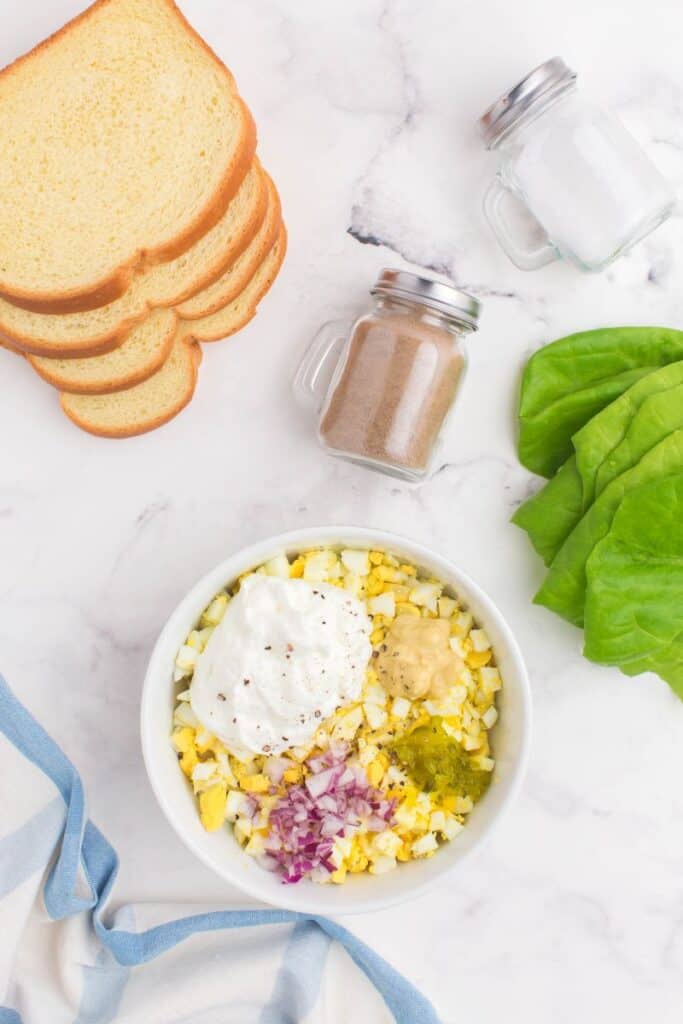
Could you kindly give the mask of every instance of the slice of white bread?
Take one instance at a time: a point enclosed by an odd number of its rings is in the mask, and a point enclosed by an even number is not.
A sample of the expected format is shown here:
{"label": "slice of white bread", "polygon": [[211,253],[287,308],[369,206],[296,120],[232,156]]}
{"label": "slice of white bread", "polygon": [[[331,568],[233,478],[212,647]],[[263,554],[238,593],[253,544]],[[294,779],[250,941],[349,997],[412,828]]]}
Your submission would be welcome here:
{"label": "slice of white bread", "polygon": [[241,254],[254,238],[266,215],[270,194],[259,162],[255,160],[223,217],[187,251],[173,260],[150,268],[143,276],[137,278],[123,296],[106,306],[86,312],[55,315],[26,311],[0,298],[0,333],[12,346],[36,355],[56,358],[87,357],[111,350],[122,343],[134,325],[146,316],[150,308],[161,305],[172,305],[187,298],[216,280]]}
{"label": "slice of white bread", "polygon": [[287,235],[282,222],[277,240],[266,258],[242,292],[231,302],[221,309],[207,316],[191,321],[180,321],[178,328],[178,336],[186,340],[208,342],[221,340],[228,337],[246,325],[255,315],[258,304],[274,283],[286,253]]}
{"label": "slice of white bread", "polygon": [[99,395],[129,388],[145,380],[157,371],[164,364],[172,349],[178,318],[174,310],[161,308],[154,310],[139,324],[134,327],[122,345],[111,351],[95,357],[63,359],[53,359],[28,355],[28,361],[41,377],[56,388],[76,394]]}
{"label": "slice of white bread", "polygon": [[195,319],[214,313],[229,303],[241,293],[266,257],[277,239],[281,226],[281,206],[278,194],[272,179],[266,174],[268,193],[268,207],[265,219],[252,242],[220,278],[185,301],[176,305],[176,310],[182,319]]}
{"label": "slice of white bread", "polygon": [[[30,364],[43,379],[60,390],[78,394],[105,394],[130,387],[145,380],[159,369],[169,354],[178,318],[178,310],[162,309],[154,310],[140,323],[135,326],[121,345],[107,353],[83,358],[60,359],[26,355]],[[242,291],[247,289],[245,299],[230,307],[231,322],[227,334],[232,334],[252,317],[253,296],[259,291],[264,294],[264,285],[260,283],[249,288],[251,276],[245,263],[240,279]],[[276,234],[280,232],[282,223],[279,216],[273,227]],[[269,280],[274,280],[270,263],[264,273]],[[262,282],[262,276],[257,275],[257,282]],[[187,329],[191,331],[191,322]],[[19,354],[26,354],[12,349]]]}
{"label": "slice of white bread", "polygon": [[[173,309],[158,309],[151,312],[131,330],[121,345],[107,353],[81,358],[51,358],[27,354],[28,361],[42,378],[60,390],[81,394],[104,394],[127,388],[146,379],[158,370],[169,353],[176,322],[183,306]],[[279,200],[274,186],[270,182],[268,215],[249,247],[221,280],[226,305],[237,298],[248,286],[268,255],[282,229]],[[240,325],[239,311],[250,307],[256,285],[246,292],[247,302],[239,301],[233,327],[229,333],[233,333]],[[208,307],[215,305],[214,285],[197,295],[200,302],[205,294],[212,293],[204,302]],[[270,277],[270,269],[265,274]]]}
{"label": "slice of white bread", "polygon": [[170,354],[159,370],[143,382],[127,389],[104,395],[84,395],[61,393],[60,400],[63,410],[74,423],[90,433],[113,438],[129,437],[155,429],[177,414],[190,400],[194,392],[201,353],[200,347],[192,337],[196,334],[214,335],[221,330],[221,337],[227,337],[249,322],[256,312],[256,306],[275,280],[286,251],[286,231],[281,224],[278,239],[263,263],[240,296],[222,310],[203,319],[180,323],[176,330]]}
{"label": "slice of white bread", "polygon": [[249,112],[235,91],[233,78],[170,0],[98,0],[88,10],[0,74],[0,294],[23,307],[52,313],[98,308],[123,294],[135,275],[152,264],[176,258],[207,232],[225,211],[255,152],[255,128]]}
{"label": "slice of white bread", "polygon": [[141,434],[161,426],[180,412],[189,402],[194,394],[201,355],[200,346],[175,337],[169,356],[160,370],[143,382],[127,389],[104,395],[78,395],[63,393],[60,397],[62,407],[67,416],[78,426],[91,433],[102,437],[121,438]]}

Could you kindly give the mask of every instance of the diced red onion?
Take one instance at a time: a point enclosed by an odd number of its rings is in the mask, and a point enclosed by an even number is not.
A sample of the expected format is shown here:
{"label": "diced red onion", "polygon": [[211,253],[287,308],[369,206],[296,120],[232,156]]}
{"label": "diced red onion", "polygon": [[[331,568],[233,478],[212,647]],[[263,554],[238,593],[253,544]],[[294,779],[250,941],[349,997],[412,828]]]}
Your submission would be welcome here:
{"label": "diced red onion", "polygon": [[309,774],[306,779],[305,785],[313,798],[316,798],[328,792],[339,780],[339,773],[337,767],[331,767],[321,771],[316,774]]}
{"label": "diced red onion", "polygon": [[384,830],[393,818],[395,802],[385,799],[381,793],[369,785],[362,767],[356,763],[346,764],[350,746],[345,743],[335,743],[325,752],[309,758],[306,763],[309,771],[304,783],[290,786],[271,811],[269,817],[269,833],[265,841],[266,855],[272,871],[272,861],[285,883],[293,884],[308,876],[316,880],[324,880],[336,869],[332,858],[336,836],[354,836],[361,828],[374,833]]}
{"label": "diced red onion", "polygon": [[321,836],[335,836],[342,833],[345,825],[344,819],[330,813],[324,820],[321,827]]}
{"label": "diced red onion", "polygon": [[256,816],[260,809],[259,803],[254,798],[250,796],[245,800],[244,809],[239,813],[243,816],[253,820]]}

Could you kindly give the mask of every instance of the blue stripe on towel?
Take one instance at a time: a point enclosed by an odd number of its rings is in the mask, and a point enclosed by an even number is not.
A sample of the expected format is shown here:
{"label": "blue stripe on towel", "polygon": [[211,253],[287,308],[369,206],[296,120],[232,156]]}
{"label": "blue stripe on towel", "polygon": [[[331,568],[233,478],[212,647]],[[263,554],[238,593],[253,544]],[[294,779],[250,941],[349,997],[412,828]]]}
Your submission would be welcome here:
{"label": "blue stripe on towel", "polygon": [[11,1009],[4,1007],[0,1007],[0,1024],[22,1024],[21,1018],[17,1012]]}
{"label": "blue stripe on towel", "polygon": [[65,816],[63,800],[56,796],[52,801],[14,832],[0,840],[0,899],[7,895],[38,871],[42,873],[51,859],[63,829]]}
{"label": "blue stripe on towel", "polygon": [[292,931],[283,956],[283,960],[276,977],[272,994],[259,1019],[259,1024],[287,1024],[294,1021],[301,1021],[311,1012],[317,1000],[324,967],[331,939],[312,921],[297,923]]}
{"label": "blue stripe on towel", "polygon": [[[95,965],[85,963],[82,968],[83,976],[83,986],[78,1015],[73,1024],[110,1024],[115,1021],[124,990],[131,972],[131,968],[118,964],[108,949],[104,947],[99,951]],[[117,914],[117,922],[133,927],[135,923],[132,907],[122,907]]]}
{"label": "blue stripe on towel", "polygon": [[67,810],[60,853],[48,877],[45,889],[46,906],[51,916],[58,919],[92,908],[95,904],[94,895],[88,902],[75,897],[76,882],[82,855],[85,819],[83,787],[77,771],[54,742],[11,692],[4,678],[0,674],[0,729],[19,751],[53,781],[63,799]]}
{"label": "blue stripe on towel", "polygon": [[[117,874],[118,860],[115,852],[100,831],[86,819],[82,783],[76,770],[60,749],[16,698],[0,674],[0,729],[19,751],[51,778],[61,794],[67,808],[67,819],[59,855],[48,877],[44,892],[46,908],[53,918],[59,919],[91,909],[94,929],[101,941],[121,965],[132,966],[147,962],[194,934],[230,928],[312,921],[329,937],[341,943],[357,965],[377,988],[398,1024],[440,1024],[432,1005],[401,975],[355,936],[340,925],[326,918],[281,910],[221,911],[191,916],[151,928],[141,933],[108,927],[101,918]],[[74,894],[80,865],[92,892],[89,900],[80,899]],[[0,1024],[22,1024],[16,1014],[0,1020]]]}

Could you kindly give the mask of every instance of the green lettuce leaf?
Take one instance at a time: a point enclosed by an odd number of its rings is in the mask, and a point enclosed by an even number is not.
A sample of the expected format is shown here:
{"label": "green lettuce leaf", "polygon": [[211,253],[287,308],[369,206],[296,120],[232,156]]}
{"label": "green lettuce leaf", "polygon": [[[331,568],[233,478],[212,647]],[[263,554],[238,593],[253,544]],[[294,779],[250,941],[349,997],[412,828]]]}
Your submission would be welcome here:
{"label": "green lettuce leaf", "polygon": [[578,626],[583,625],[586,587],[586,564],[595,545],[608,534],[617,509],[625,495],[643,484],[680,472],[683,465],[683,429],[675,431],[650,450],[630,469],[611,482],[590,507],[565,542],[552,563],[547,578],[534,599],[535,603],[543,605]]}
{"label": "green lettuce leaf", "polygon": [[[644,404],[651,396],[662,393],[683,384],[683,360],[663,366],[642,378],[579,430],[573,437],[572,442],[576,453],[577,467],[583,489],[583,505],[586,509],[607,484],[616,474],[604,469],[605,463],[631,430],[634,418]],[[645,451],[653,445],[647,444],[640,450]]]}
{"label": "green lettuce leaf", "polygon": [[629,370],[583,389],[578,389],[560,398],[532,417],[525,417],[520,414],[520,432],[518,446],[519,459],[527,468],[539,475],[550,478],[571,455],[573,450],[571,438],[583,425],[641,378],[652,371],[652,365]]}
{"label": "green lettuce leaf", "polygon": [[517,510],[512,521],[527,532],[532,543],[546,564],[550,565],[563,544],[595,497],[600,494],[611,481],[636,463],[644,454],[672,431],[683,426],[683,360],[656,370],[641,379],[585,425],[572,439],[576,452],[541,490]]}
{"label": "green lettuce leaf", "polygon": [[585,656],[598,663],[617,665],[629,676],[650,670],[658,673],[683,697],[683,471],[636,488],[625,495],[615,515],[609,532],[593,549],[586,566],[587,583],[585,613]]}
{"label": "green lettuce leaf", "polygon": [[636,676],[646,672],[653,672],[666,681],[678,696],[683,700],[683,633],[673,643],[657,652],[644,657],[618,666],[623,673],[629,676]]}
{"label": "green lettuce leaf", "polygon": [[574,334],[545,346],[530,358],[523,375],[519,411],[520,422],[519,455],[521,462],[534,472],[549,478],[572,453],[571,438],[588,420],[651,370],[683,359],[683,332],[661,327],[614,327]]}
{"label": "green lettuce leaf", "polygon": [[511,519],[513,523],[526,531],[532,544],[547,566],[549,566],[569,534],[574,528],[583,514],[582,483],[577,468],[576,460],[573,455],[564,464],[550,481],[534,496],[519,507]]}
{"label": "green lettuce leaf", "polygon": [[683,384],[662,391],[647,398],[635,413],[621,441],[609,454],[600,466],[596,476],[595,491],[600,494],[611,481],[637,463],[642,456],[669,434],[683,426]]}

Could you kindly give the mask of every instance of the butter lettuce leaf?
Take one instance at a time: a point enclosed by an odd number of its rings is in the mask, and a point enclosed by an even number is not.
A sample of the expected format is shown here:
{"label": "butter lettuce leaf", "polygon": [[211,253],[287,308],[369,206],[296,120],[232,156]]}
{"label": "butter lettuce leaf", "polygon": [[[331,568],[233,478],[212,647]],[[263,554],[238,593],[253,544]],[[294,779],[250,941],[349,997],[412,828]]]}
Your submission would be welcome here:
{"label": "butter lettuce leaf", "polygon": [[683,426],[683,384],[652,395],[646,399],[635,413],[622,440],[609,454],[601,464],[596,475],[595,488],[597,494],[601,493],[610,482],[633,466],[653,447],[671,433]]}
{"label": "butter lettuce leaf", "polygon": [[629,370],[583,389],[579,388],[557,399],[543,410],[529,417],[520,414],[520,428],[518,452],[521,463],[536,474],[550,478],[571,455],[573,450],[571,438],[582,426],[642,377],[652,371],[653,367],[646,366]]}
{"label": "butter lettuce leaf", "polygon": [[582,484],[577,468],[576,459],[573,455],[560,468],[554,477],[535,495],[520,506],[512,518],[513,523],[526,531],[532,544],[548,567],[564,542],[581,518],[583,513]]}
{"label": "butter lettuce leaf", "polygon": [[644,657],[618,666],[623,673],[629,676],[636,676],[646,672],[653,672],[669,684],[672,690],[683,700],[683,633],[672,644]]}
{"label": "butter lettuce leaf", "polygon": [[683,465],[683,429],[674,431],[653,447],[630,469],[614,479],[596,499],[573,530],[552,562],[548,576],[534,599],[535,603],[545,606],[578,626],[583,625],[586,590],[586,564],[594,548],[610,531],[615,514],[624,496],[644,484],[681,472]]}
{"label": "butter lettuce leaf", "polygon": [[[618,473],[611,469],[610,458],[628,435],[634,439],[651,415],[654,420],[659,415],[657,409],[662,406],[648,405],[647,409],[642,407],[656,394],[671,408],[674,402],[680,399],[680,390],[674,395],[665,398],[666,393],[683,384],[683,360],[662,367],[648,374],[642,378],[579,430],[574,436],[572,441],[576,454],[577,468],[582,484],[584,509],[588,507],[594,499]],[[664,435],[660,432],[654,441],[640,443],[641,454]],[[627,460],[621,463],[624,469],[629,464]]]}
{"label": "butter lettuce leaf", "polygon": [[523,375],[519,409],[520,428],[518,457],[526,467],[542,476],[551,477],[572,453],[572,436],[603,408],[617,398],[643,376],[660,367],[683,359],[683,331],[660,327],[613,327],[578,333],[555,341],[536,352],[528,362]]}
{"label": "butter lettuce leaf", "polygon": [[594,548],[586,564],[585,643],[584,653],[589,659],[604,664],[617,665],[628,675],[654,670],[683,697],[683,470],[676,474],[640,486],[626,494],[616,512],[609,532]]}
{"label": "butter lettuce leaf", "polygon": [[683,426],[683,360],[655,371],[640,380],[614,402],[599,413],[574,436],[575,453],[540,491],[517,510],[512,521],[527,532],[532,544],[548,566],[554,558],[591,503],[611,481],[631,467],[649,450],[670,433]]}

